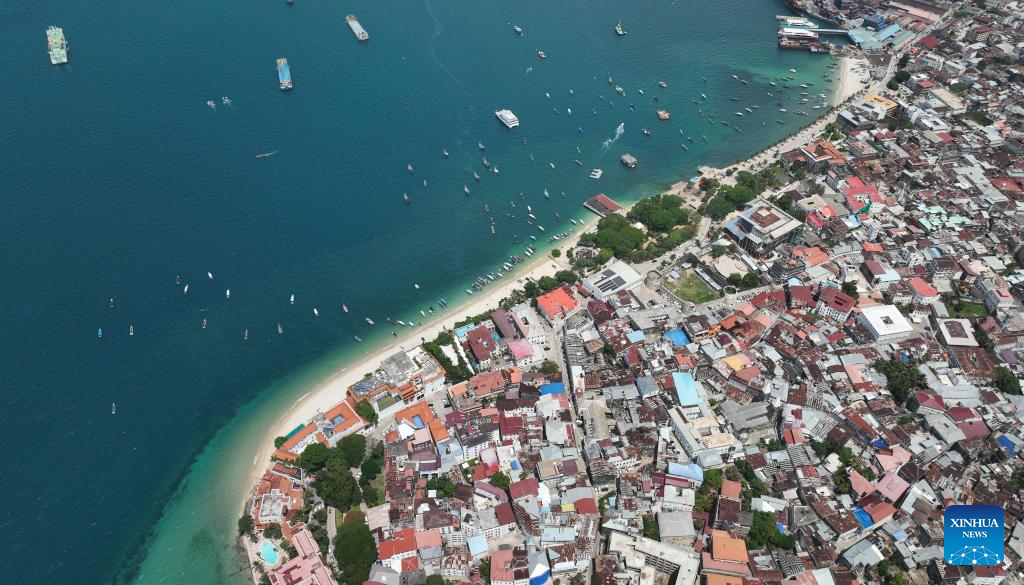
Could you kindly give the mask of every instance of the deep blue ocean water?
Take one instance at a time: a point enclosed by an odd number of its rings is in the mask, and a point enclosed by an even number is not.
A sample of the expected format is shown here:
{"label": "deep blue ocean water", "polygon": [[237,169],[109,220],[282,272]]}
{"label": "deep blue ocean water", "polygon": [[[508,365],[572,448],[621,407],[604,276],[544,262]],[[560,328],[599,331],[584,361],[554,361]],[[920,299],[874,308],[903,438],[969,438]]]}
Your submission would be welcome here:
{"label": "deep blue ocean water", "polygon": [[[794,68],[821,93],[827,57],[778,51],[774,43],[779,0],[663,1],[626,5],[607,0],[509,3],[428,0],[400,3],[259,0],[128,2],[9,0],[1,4],[0,165],[0,306],[4,307],[0,401],[6,448],[0,527],[0,582],[110,583],[239,583],[232,538],[242,486],[236,481],[251,464],[267,421],[328,373],[390,338],[388,327],[370,328],[361,317],[408,319],[443,296],[456,305],[471,278],[495,268],[539,231],[525,223],[523,204],[531,204],[549,236],[588,216],[579,202],[600,191],[627,203],[693,173],[699,164],[725,165],[774,142],[808,120],[790,116],[779,126],[767,83]],[[46,56],[45,28],[62,25],[70,44],[70,64],[54,68]],[[743,134],[697,117],[691,99],[703,92],[711,99],[702,108],[743,127]],[[278,91],[275,58],[288,57],[296,88]],[[372,40],[358,44],[344,22],[346,13],[357,14]],[[501,106],[515,110],[523,125],[509,132],[492,115]],[[641,159],[638,168],[627,171],[616,159],[627,150]],[[763,108],[740,119],[731,113],[755,102]],[[610,148],[601,148],[621,122],[626,131]],[[501,167],[500,177],[484,172],[482,156]],[[672,121],[658,122],[654,107],[671,110]],[[628,36],[617,38],[611,28],[620,17]],[[595,166],[606,171],[597,183],[585,176]],[[620,97],[606,80],[610,76],[628,92]],[[491,236],[486,203],[497,221]]]}

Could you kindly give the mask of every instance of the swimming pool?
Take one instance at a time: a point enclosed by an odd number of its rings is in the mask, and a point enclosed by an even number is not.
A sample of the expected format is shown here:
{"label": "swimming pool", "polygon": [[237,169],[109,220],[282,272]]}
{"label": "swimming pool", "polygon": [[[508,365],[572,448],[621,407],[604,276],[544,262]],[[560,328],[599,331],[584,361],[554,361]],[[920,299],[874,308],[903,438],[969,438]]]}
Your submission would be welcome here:
{"label": "swimming pool", "polygon": [[264,540],[260,543],[259,552],[259,556],[269,565],[275,565],[278,560],[278,552],[273,543],[268,540]]}

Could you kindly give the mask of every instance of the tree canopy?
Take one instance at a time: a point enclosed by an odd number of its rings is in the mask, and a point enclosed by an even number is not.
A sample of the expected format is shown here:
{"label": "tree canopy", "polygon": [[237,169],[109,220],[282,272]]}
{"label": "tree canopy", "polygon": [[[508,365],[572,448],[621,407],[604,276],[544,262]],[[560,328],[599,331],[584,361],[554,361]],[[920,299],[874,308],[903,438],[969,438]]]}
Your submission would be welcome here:
{"label": "tree canopy", "polygon": [[374,426],[378,421],[378,415],[372,405],[367,401],[364,400],[357,403],[355,407],[355,412],[370,426]]}
{"label": "tree canopy", "polygon": [[364,436],[357,434],[353,434],[345,437],[339,442],[336,448],[344,459],[348,467],[358,467],[364,458],[366,447],[366,440]]}
{"label": "tree canopy", "polygon": [[925,382],[924,376],[918,371],[914,365],[897,359],[891,360],[881,360],[874,363],[875,369],[885,375],[887,380],[887,387],[895,402],[900,405],[905,404],[911,392],[916,389],[924,386]]}
{"label": "tree canopy", "polygon": [[1007,394],[1019,395],[1022,394],[1020,381],[1012,371],[1003,366],[999,366],[994,369],[996,375],[993,384],[1001,391]]}
{"label": "tree canopy", "polygon": [[555,374],[560,372],[560,368],[557,363],[551,360],[545,359],[542,363],[539,369],[540,372],[546,374],[550,375]]}
{"label": "tree canopy", "polygon": [[489,480],[490,485],[498,488],[503,490],[507,490],[511,482],[510,478],[504,473],[499,471],[492,475]]}
{"label": "tree canopy", "polygon": [[333,460],[334,465],[329,465],[317,473],[313,486],[318,496],[328,505],[336,508],[344,512],[359,503],[362,497],[359,485],[347,467],[337,465],[337,460]]}
{"label": "tree canopy", "polygon": [[685,224],[688,220],[688,213],[681,207],[683,202],[680,197],[672,195],[658,195],[643,199],[636,203],[627,215],[630,220],[642,222],[649,230],[657,232],[667,232],[676,226]]}
{"label": "tree canopy", "polygon": [[372,566],[377,558],[377,550],[375,541],[366,524],[359,522],[346,522],[338,526],[334,544],[335,556],[340,576],[340,585],[360,585],[367,580]]}
{"label": "tree canopy", "polygon": [[796,546],[793,538],[779,532],[772,514],[766,512],[754,511],[752,526],[745,540],[750,549],[760,549],[766,547],[791,550]]}

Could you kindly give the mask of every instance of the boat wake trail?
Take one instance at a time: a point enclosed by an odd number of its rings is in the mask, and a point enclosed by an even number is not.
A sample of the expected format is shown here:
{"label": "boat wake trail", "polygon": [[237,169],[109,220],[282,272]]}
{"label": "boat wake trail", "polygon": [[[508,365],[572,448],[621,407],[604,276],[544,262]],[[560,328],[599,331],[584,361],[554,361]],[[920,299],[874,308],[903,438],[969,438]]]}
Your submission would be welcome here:
{"label": "boat wake trail", "polygon": [[436,42],[438,38],[444,30],[443,26],[437,18],[431,3],[429,0],[424,0],[424,6],[428,15],[434,24],[434,31],[431,39],[430,54],[432,61],[451,78],[459,90],[466,98],[467,108],[470,113],[475,113],[475,109],[472,104],[469,98],[470,94],[464,85],[438,57],[436,51]]}
{"label": "boat wake trail", "polygon": [[624,133],[624,123],[620,123],[615,131],[614,137],[606,139],[602,144],[602,153],[606,152]]}

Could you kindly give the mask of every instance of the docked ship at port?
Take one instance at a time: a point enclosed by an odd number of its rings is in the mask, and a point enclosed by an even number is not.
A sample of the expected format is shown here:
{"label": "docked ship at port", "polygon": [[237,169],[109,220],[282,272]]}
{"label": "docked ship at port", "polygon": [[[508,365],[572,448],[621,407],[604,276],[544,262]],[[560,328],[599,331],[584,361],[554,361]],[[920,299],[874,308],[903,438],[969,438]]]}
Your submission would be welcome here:
{"label": "docked ship at port", "polygon": [[830,50],[828,43],[824,43],[820,41],[820,35],[816,32],[808,28],[784,26],[778,30],[778,47],[781,49],[808,51],[814,53],[828,53]]}
{"label": "docked ship at port", "polygon": [[369,41],[369,34],[362,26],[358,20],[354,15],[346,15],[346,22],[356,37],[360,41]]}
{"label": "docked ship at port", "polygon": [[279,85],[281,90],[292,90],[293,84],[290,73],[290,69],[286,58],[279,58],[277,61],[277,68],[279,79]]}
{"label": "docked ship at port", "polygon": [[514,128],[519,126],[519,120],[513,112],[507,109],[495,110],[495,114],[498,119],[509,128]]}
{"label": "docked ship at port", "polygon": [[55,65],[68,63],[68,45],[61,27],[51,26],[46,30],[48,45],[48,50],[51,63]]}

